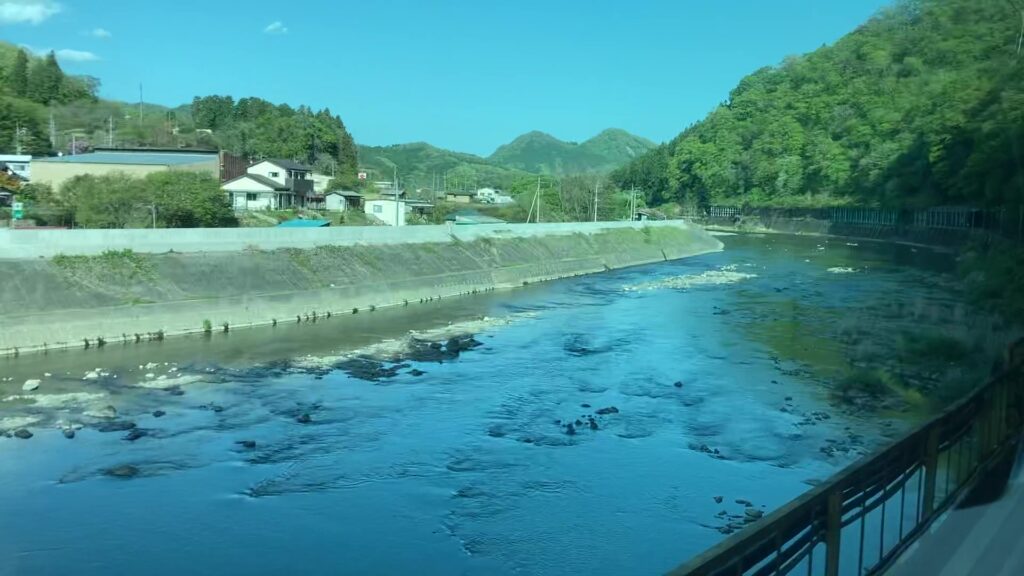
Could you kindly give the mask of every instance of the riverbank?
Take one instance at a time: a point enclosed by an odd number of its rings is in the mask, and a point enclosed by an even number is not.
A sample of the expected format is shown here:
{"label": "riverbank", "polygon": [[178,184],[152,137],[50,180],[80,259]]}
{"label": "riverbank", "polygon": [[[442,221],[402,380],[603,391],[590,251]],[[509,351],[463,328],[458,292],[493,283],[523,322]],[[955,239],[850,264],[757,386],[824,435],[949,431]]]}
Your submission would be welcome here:
{"label": "riverbank", "polygon": [[413,306],[444,298],[511,288],[549,280],[681,258],[721,250],[723,245],[700,228],[679,221],[648,224],[600,223],[449,228],[441,226],[400,229],[339,229],[287,231],[278,230],[176,231],[33,231],[31,237],[13,233],[1,239],[0,300],[8,304],[0,314],[0,356],[66,348],[102,347],[114,343],[140,343],[185,334],[224,332],[252,326],[320,322],[340,315],[367,314],[388,306]]}

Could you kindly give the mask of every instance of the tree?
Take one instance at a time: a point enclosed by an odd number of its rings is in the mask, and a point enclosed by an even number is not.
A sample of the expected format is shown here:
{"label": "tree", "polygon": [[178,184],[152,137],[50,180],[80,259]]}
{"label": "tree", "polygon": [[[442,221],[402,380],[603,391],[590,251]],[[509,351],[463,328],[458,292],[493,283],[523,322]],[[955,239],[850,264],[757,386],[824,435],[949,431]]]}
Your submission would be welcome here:
{"label": "tree", "polygon": [[26,97],[28,92],[29,78],[28,74],[29,68],[29,59],[25,51],[19,49],[17,53],[11,70],[8,79],[8,83],[12,94],[18,97]]}
{"label": "tree", "polygon": [[51,51],[41,60],[37,61],[29,68],[28,79],[28,86],[26,96],[33,101],[43,104],[48,104],[61,101],[62,89],[64,82],[64,74],[56,59],[55,53]]}
{"label": "tree", "polygon": [[140,180],[120,172],[101,176],[87,175],[77,176],[65,182],[61,189],[61,194],[74,214],[74,219],[79,226],[90,228],[125,228],[144,220],[140,213],[140,203],[144,200],[145,194]]}
{"label": "tree", "polygon": [[177,228],[212,227],[230,227],[237,226],[237,222],[226,195],[221,188],[216,178],[209,174],[185,171],[169,171],[149,174],[142,180],[149,199],[156,208],[158,221],[162,227]]}

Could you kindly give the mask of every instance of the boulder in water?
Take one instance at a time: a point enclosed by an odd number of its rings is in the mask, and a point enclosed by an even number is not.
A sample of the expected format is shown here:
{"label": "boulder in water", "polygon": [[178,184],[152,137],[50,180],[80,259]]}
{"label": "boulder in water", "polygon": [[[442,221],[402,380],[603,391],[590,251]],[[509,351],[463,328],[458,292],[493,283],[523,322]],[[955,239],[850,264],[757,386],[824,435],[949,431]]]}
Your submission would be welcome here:
{"label": "boulder in water", "polygon": [[76,431],[71,428],[67,428],[62,431],[62,432],[65,438],[70,439],[74,439],[76,435]]}
{"label": "boulder in water", "polygon": [[99,432],[103,433],[120,432],[124,432],[136,428],[136,424],[129,421],[112,421],[98,424],[95,428]]}
{"label": "boulder in water", "polygon": [[82,414],[89,417],[107,419],[112,419],[117,417],[117,410],[112,406],[108,405],[99,409],[86,411]]}
{"label": "boulder in water", "polygon": [[22,428],[14,432],[14,437],[25,440],[29,439],[33,437],[33,433],[26,429]]}
{"label": "boulder in water", "polygon": [[23,385],[22,390],[28,392],[37,390],[41,384],[41,380],[37,379],[30,379],[25,381]]}
{"label": "boulder in water", "polygon": [[603,408],[596,411],[596,415],[606,415],[617,414],[621,411],[616,407],[612,406],[612,407]]}
{"label": "boulder in water", "polygon": [[148,432],[145,430],[137,428],[132,428],[123,438],[125,441],[134,442],[139,439],[148,435]]}
{"label": "boulder in water", "polygon": [[257,445],[256,441],[252,440],[243,440],[235,442],[237,443],[235,444],[250,450],[255,449]]}
{"label": "boulder in water", "polygon": [[137,467],[130,465],[122,465],[104,470],[103,473],[108,476],[125,479],[137,477],[141,471]]}
{"label": "boulder in water", "polygon": [[160,418],[166,415],[166,412],[162,410],[157,410],[152,413],[153,418]]}
{"label": "boulder in water", "polygon": [[308,413],[304,413],[296,418],[296,421],[301,424],[308,424],[312,422],[312,418],[311,417]]}

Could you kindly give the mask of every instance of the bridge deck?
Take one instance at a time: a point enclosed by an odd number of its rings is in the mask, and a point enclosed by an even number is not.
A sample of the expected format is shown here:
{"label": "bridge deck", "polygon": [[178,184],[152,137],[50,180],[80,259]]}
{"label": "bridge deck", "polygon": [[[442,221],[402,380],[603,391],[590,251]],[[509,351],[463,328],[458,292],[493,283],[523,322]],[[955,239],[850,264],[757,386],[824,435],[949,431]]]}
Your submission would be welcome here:
{"label": "bridge deck", "polygon": [[998,464],[977,485],[958,506],[937,520],[928,532],[906,552],[889,572],[889,576],[1018,576],[1024,573],[1024,442],[1016,456]]}

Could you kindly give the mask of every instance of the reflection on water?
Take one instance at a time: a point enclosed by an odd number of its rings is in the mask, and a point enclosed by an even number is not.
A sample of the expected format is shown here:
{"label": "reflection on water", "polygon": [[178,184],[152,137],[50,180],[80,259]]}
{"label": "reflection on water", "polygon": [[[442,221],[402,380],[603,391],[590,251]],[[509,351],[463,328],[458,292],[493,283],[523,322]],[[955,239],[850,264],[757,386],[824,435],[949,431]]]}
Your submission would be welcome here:
{"label": "reflection on water", "polygon": [[[835,382],[862,363],[926,394],[954,369],[930,358],[931,371],[877,353],[879,346],[901,351],[908,329],[958,311],[958,293],[940,274],[949,259],[900,247],[794,238],[728,237],[726,253],[437,303],[221,335],[22,358],[1,363],[0,417],[86,425],[71,439],[37,423],[29,440],[0,440],[0,574],[328,574],[642,574],[663,572],[722,538],[750,504],[760,511],[779,506],[906,426],[916,415],[900,404],[854,408],[836,401]],[[344,352],[440,325],[525,313],[523,320],[475,333],[481,345],[432,361],[384,357],[372,382],[353,364],[337,364]],[[746,274],[735,281],[679,283],[678,278],[713,278],[731,270]],[[128,422],[141,432],[99,432],[95,423]],[[115,417],[84,416],[82,404],[114,408]],[[40,390],[24,394],[22,382],[41,377]],[[904,269],[905,258],[924,266]]]}

